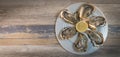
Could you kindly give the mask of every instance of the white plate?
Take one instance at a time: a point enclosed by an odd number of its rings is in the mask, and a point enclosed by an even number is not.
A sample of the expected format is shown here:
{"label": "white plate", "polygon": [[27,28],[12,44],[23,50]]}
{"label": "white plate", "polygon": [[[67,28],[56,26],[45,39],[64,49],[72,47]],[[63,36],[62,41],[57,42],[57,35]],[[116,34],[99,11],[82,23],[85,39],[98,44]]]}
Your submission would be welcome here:
{"label": "white plate", "polygon": [[[72,26],[72,25],[65,22],[63,21],[65,20],[61,19],[58,15],[55,26],[56,37],[61,46],[67,51],[68,51],[72,53],[81,55],[85,54],[89,54],[94,52],[100,48],[98,47],[93,47],[93,46],[90,41],[88,37],[88,47],[86,52],[76,52],[73,48],[73,44],[75,41],[77,37],[77,35],[73,36],[70,40],[60,40],[60,38],[58,36],[60,31],[65,27],[67,27]],[[98,31],[102,33],[104,38],[104,42],[105,41],[107,36],[108,30],[108,25],[106,22],[106,25],[101,27],[97,27]],[[66,9],[67,9],[72,13],[73,13],[79,8],[81,4],[84,4],[82,3],[84,2],[80,3],[73,4],[67,7]],[[98,8],[95,6],[96,10],[92,15],[97,16],[101,16],[105,17],[102,11]],[[105,19],[106,19],[107,18],[105,18]]]}

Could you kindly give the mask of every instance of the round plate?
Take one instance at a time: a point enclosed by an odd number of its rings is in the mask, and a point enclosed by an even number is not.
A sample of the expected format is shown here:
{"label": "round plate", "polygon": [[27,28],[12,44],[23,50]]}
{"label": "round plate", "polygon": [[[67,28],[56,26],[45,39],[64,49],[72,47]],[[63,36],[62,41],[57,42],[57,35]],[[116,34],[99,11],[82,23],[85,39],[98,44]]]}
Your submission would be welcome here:
{"label": "round plate", "polygon": [[[56,37],[61,46],[66,50],[72,53],[81,55],[85,54],[89,54],[94,52],[100,48],[98,47],[93,47],[93,46],[89,38],[87,36],[88,40],[88,47],[86,52],[78,52],[73,49],[73,44],[77,38],[77,34],[68,40],[62,40],[59,38],[59,34],[62,29],[66,27],[70,27],[74,26],[70,24],[65,22],[64,20],[59,17],[61,16],[58,16],[56,22],[55,27]],[[104,40],[105,41],[107,36],[108,30],[108,26],[107,22],[105,26],[103,26],[97,27],[97,31],[101,32],[103,34]],[[73,4],[67,7],[66,10],[67,8],[69,12],[74,13],[76,11],[77,11],[78,8],[83,4],[85,3],[82,3],[84,2],[80,3]],[[95,6],[95,10],[96,9],[92,15],[97,16],[101,16],[106,17],[104,15],[100,9]],[[107,18],[105,18],[105,19],[106,19]]]}

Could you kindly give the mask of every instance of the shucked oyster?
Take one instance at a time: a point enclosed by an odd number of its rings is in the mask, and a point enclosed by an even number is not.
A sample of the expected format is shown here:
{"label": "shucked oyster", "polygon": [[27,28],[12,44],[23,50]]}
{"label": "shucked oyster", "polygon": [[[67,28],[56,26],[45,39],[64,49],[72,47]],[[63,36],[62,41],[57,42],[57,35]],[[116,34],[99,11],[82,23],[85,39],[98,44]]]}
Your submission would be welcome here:
{"label": "shucked oyster", "polygon": [[89,20],[88,24],[90,29],[92,30],[96,30],[96,27],[103,26],[105,26],[106,22],[105,18],[101,16],[92,16]]}
{"label": "shucked oyster", "polygon": [[93,25],[97,27],[98,26],[105,25],[106,22],[104,17],[100,16],[94,16],[92,17],[91,17],[89,22],[92,26]]}
{"label": "shucked oyster", "polygon": [[87,45],[88,40],[86,36],[83,34],[80,33],[79,32],[78,37],[75,42],[73,46],[74,50],[78,52],[85,52],[87,49],[88,43]]}
{"label": "shucked oyster", "polygon": [[81,5],[77,12],[79,16],[79,18],[86,18],[91,15],[94,10],[94,6],[93,6],[89,4],[84,4],[82,5]]}
{"label": "shucked oyster", "polygon": [[65,9],[61,11],[60,16],[63,20],[64,18],[64,22],[65,21],[68,23],[74,24],[78,21],[75,17],[74,14],[73,14],[67,11],[69,10]]}
{"label": "shucked oyster", "polygon": [[91,40],[92,43],[94,47],[95,45],[96,47],[102,45],[104,40],[102,33],[101,33],[97,31],[93,31],[89,30],[87,31],[86,32],[86,33]]}
{"label": "shucked oyster", "polygon": [[75,35],[76,33],[76,29],[72,27],[66,27],[62,29],[59,35],[61,39],[68,39]]}

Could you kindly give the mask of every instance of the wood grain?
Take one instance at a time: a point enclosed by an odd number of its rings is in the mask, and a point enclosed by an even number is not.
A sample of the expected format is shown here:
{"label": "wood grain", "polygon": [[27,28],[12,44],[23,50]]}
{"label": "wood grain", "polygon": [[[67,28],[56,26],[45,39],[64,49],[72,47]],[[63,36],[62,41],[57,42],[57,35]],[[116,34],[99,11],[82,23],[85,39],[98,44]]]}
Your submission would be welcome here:
{"label": "wood grain", "polygon": [[[120,55],[120,33],[120,22],[119,24],[120,18],[120,0],[81,0],[0,0],[0,57],[119,57]],[[88,2],[92,3],[101,9],[105,15],[108,21],[109,27],[109,31],[107,39],[105,43],[104,42],[104,46],[94,53],[89,55],[83,56],[76,55],[69,53],[60,47],[55,37],[54,30],[55,21],[59,11],[65,8],[71,4],[77,3],[80,2]]]}
{"label": "wood grain", "polygon": [[[54,25],[55,23],[56,18],[60,10],[61,10],[68,6],[68,4],[65,4],[65,2],[61,4],[57,4],[57,6],[55,3],[51,4],[49,4],[53,2],[48,2],[44,3],[40,2],[39,5],[37,2],[37,5],[28,4],[18,3],[19,4],[13,3],[9,3],[9,5],[3,4],[4,5],[0,5],[0,25],[47,25],[49,24]],[[119,25],[119,20],[120,22],[119,18],[120,18],[119,16],[120,12],[119,8],[120,10],[120,4],[94,4],[101,9],[105,15],[107,19],[109,24],[112,25]],[[69,4],[71,4],[70,2]],[[44,21],[46,22],[43,22]]]}
{"label": "wood grain", "polygon": [[0,39],[0,45],[4,46],[7,45],[5,46],[14,45],[54,45],[58,42],[57,41],[56,39]]}

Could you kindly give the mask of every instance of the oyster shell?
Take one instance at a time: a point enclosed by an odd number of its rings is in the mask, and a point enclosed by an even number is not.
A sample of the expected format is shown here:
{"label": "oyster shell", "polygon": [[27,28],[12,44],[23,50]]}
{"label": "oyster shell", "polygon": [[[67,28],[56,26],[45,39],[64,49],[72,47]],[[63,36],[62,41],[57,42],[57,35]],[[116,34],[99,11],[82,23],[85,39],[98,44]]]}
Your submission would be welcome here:
{"label": "oyster shell", "polygon": [[96,26],[89,24],[88,23],[88,28],[92,30],[96,30],[97,29]]}
{"label": "oyster shell", "polygon": [[60,16],[63,20],[64,18],[64,21],[68,22],[66,23],[77,24],[75,23],[79,20],[77,20],[75,14],[73,14],[67,11],[69,10],[65,9],[61,11]]}
{"label": "oyster shell", "polygon": [[86,18],[91,15],[94,10],[94,6],[93,6],[89,4],[85,4],[81,5],[77,12],[78,12],[79,16],[79,18]]}
{"label": "oyster shell", "polygon": [[72,37],[76,34],[76,29],[73,27],[67,27],[63,28],[59,34],[59,38],[62,39],[68,39]]}
{"label": "oyster shell", "polygon": [[94,44],[92,45],[96,47],[102,45],[104,40],[102,33],[101,33],[97,31],[92,31],[88,30],[87,32],[86,30],[86,33],[90,39],[92,44]]}
{"label": "oyster shell", "polygon": [[78,52],[85,52],[87,49],[88,43],[87,45],[88,40],[86,36],[83,34],[79,33],[78,36],[78,37],[73,45],[74,50]]}
{"label": "oyster shell", "polygon": [[104,17],[100,16],[94,16],[90,18],[89,24],[96,26],[99,26],[107,24],[106,23],[106,21]]}

